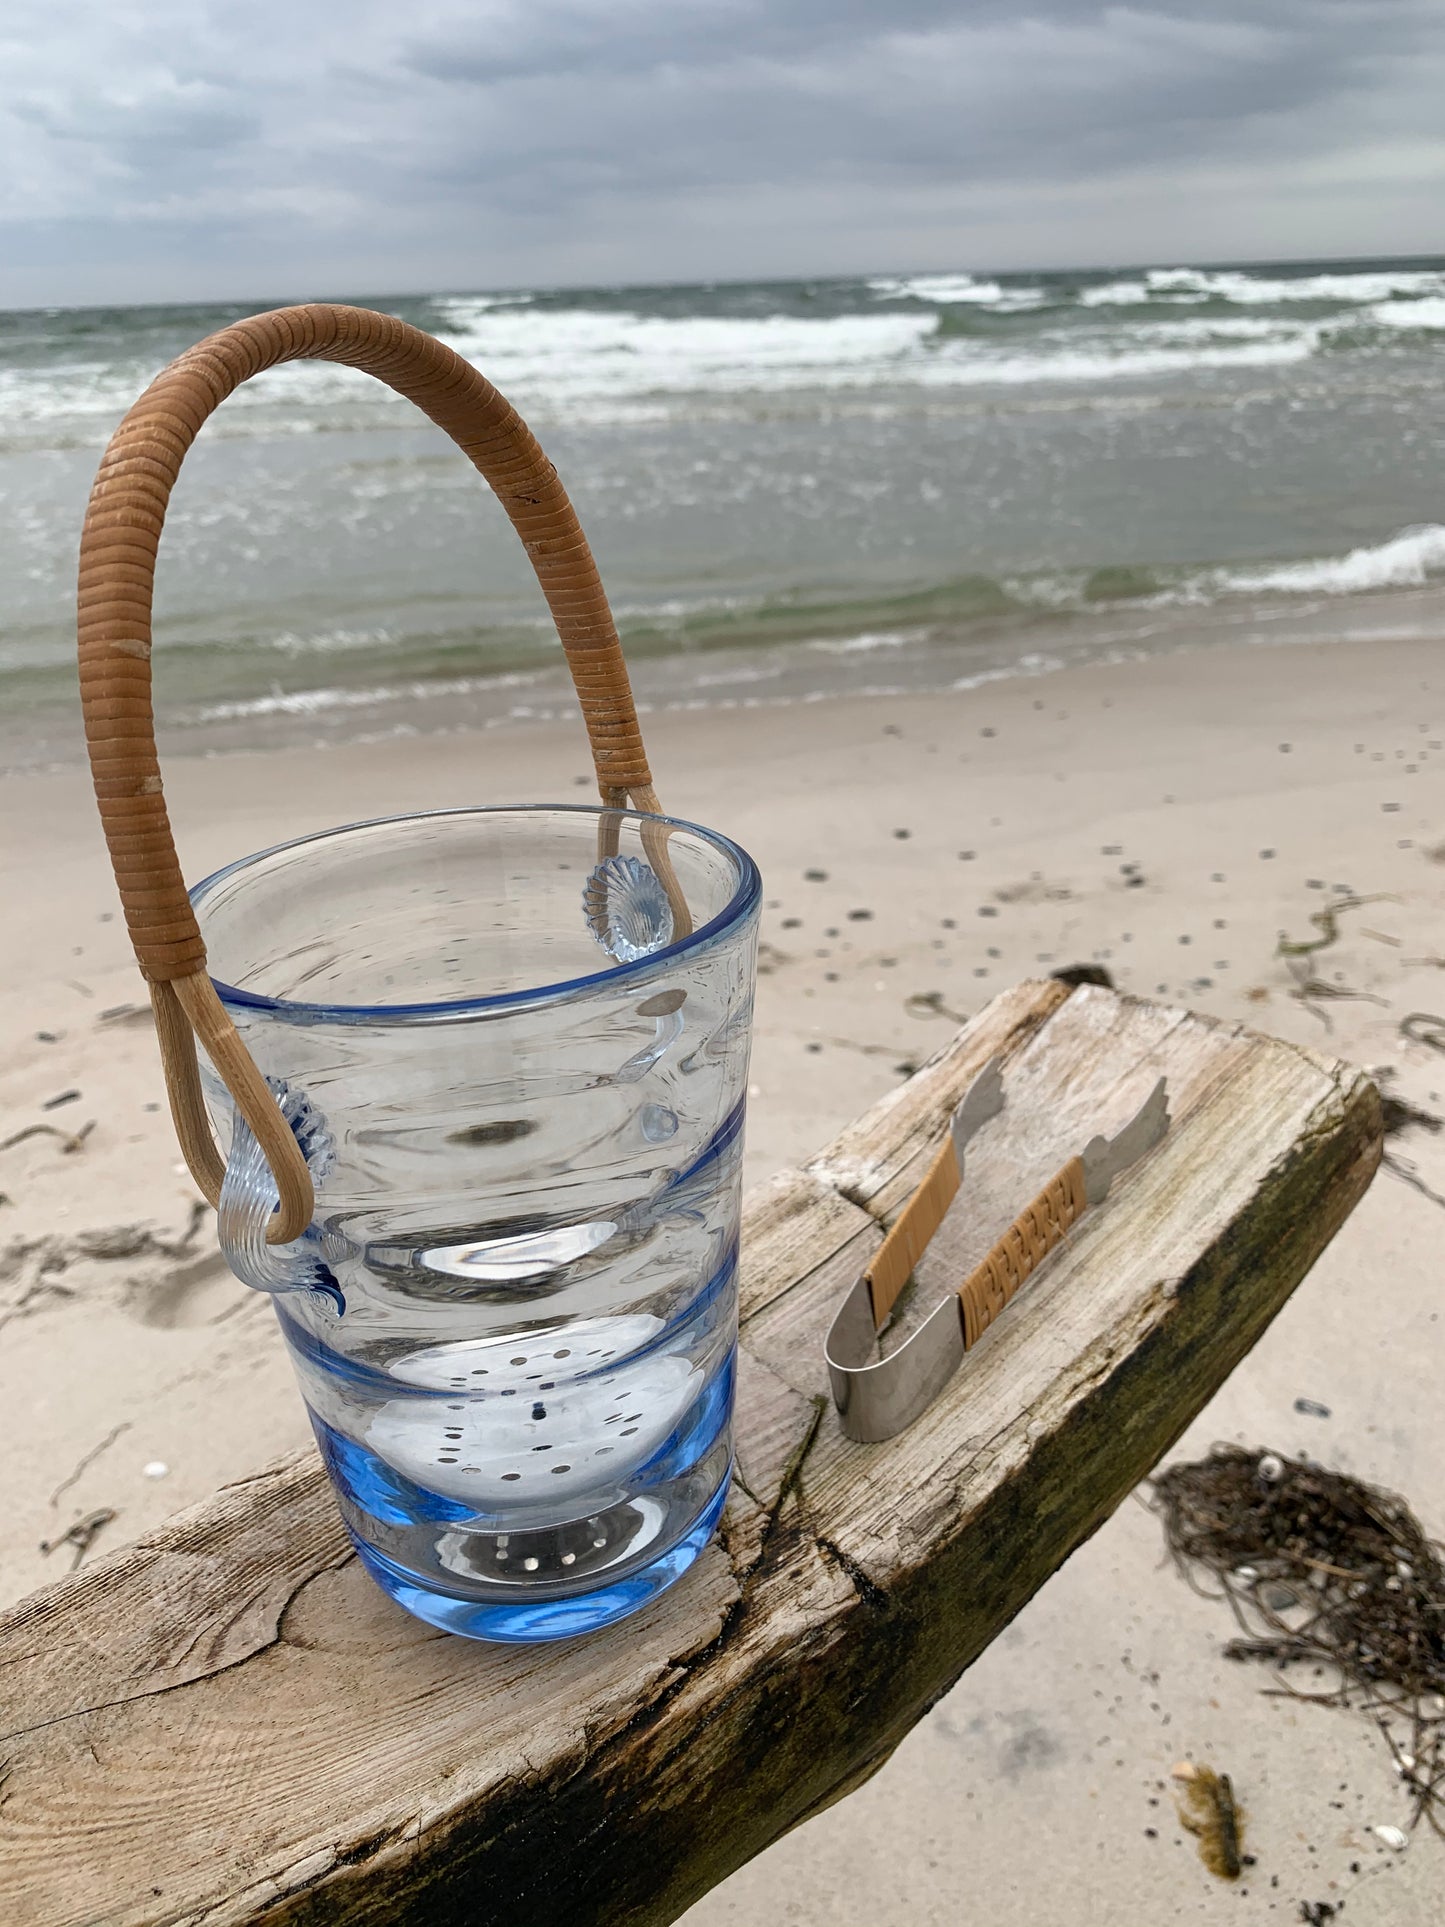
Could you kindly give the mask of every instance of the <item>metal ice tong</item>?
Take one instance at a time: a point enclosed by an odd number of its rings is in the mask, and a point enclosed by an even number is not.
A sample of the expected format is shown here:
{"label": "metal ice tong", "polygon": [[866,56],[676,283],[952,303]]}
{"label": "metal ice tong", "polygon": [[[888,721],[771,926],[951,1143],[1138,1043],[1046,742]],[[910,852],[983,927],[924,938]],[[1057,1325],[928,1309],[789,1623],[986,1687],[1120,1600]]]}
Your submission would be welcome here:
{"label": "metal ice tong", "polygon": [[1166,1081],[1161,1078],[1132,1120],[1114,1137],[1095,1136],[1039,1193],[962,1283],[894,1353],[880,1359],[877,1338],[889,1322],[898,1297],[961,1186],[966,1148],[979,1129],[1003,1108],[1001,1060],[995,1056],[978,1075],[954,1114],[951,1128],[924,1179],[841,1306],[829,1330],[825,1352],[833,1394],[846,1435],[862,1443],[882,1442],[907,1428],[934,1400],[971,1348],[1041,1262],[1062,1241],[1087,1208],[1102,1203],[1115,1179],[1160,1141],[1169,1125]]}

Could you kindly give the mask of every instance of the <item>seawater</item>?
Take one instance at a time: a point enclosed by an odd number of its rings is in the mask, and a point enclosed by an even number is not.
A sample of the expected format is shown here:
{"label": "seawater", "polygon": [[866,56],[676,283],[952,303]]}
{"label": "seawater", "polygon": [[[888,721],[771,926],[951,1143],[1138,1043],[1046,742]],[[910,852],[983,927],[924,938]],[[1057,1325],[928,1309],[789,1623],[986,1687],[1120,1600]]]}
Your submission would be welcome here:
{"label": "seawater", "polygon": [[[518,403],[558,463],[597,550],[644,697],[659,701],[781,700],[857,687],[935,687],[1125,648],[1144,651],[1327,605],[1340,631],[1357,596],[1414,598],[1445,581],[1438,450],[1445,433],[1445,260],[1142,267],[991,275],[980,270],[726,285],[353,296],[443,336]],[[176,491],[159,559],[156,676],[162,723],[201,746],[362,735],[548,713],[565,699],[557,646],[517,541],[461,456],[403,402],[355,371],[302,363],[249,383],[204,430]],[[249,310],[233,304],[0,314],[0,764],[78,754],[71,661],[74,547],[98,452],[128,404],[172,354]]]}

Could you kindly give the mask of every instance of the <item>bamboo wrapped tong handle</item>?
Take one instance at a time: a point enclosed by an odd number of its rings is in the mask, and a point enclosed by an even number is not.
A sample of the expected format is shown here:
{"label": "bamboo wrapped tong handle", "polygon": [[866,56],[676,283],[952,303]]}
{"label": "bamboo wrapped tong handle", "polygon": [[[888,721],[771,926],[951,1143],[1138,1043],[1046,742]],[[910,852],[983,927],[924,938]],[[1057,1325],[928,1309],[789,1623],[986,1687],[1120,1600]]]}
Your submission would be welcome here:
{"label": "bamboo wrapped tong handle", "polygon": [[[169,498],[185,455],[208,416],[241,384],[263,370],[297,359],[329,360],[363,369],[411,400],[454,439],[495,492],[527,550],[563,644],[587,728],[600,792],[605,804],[660,812],[613,618],[589,547],[557,474],[514,409],[470,364],[441,342],[393,317],[350,307],[317,304],[284,309],[239,321],[187,351],[161,373],[126,415],[105,452],[93,487],[81,542],[78,619],[81,692],[94,786],[133,948],[151,990],[173,1118],[189,1168],[206,1197],[217,1204],[224,1170],[202,1099],[195,1049],[200,1041],[264,1151],[281,1197],[267,1240],[280,1244],[301,1235],[315,1207],[305,1159],[206,973],[206,952],[177,859],[157,760],[151,693],[152,602],[156,556]],[[661,842],[654,860],[681,922],[686,917]]]}
{"label": "bamboo wrapped tong handle", "polygon": [[972,1347],[1045,1257],[1061,1243],[1088,1205],[1083,1160],[1076,1156],[1053,1178],[1019,1216],[960,1286],[965,1349]]}
{"label": "bamboo wrapped tong handle", "polygon": [[[1114,1179],[1163,1136],[1169,1121],[1166,1082],[1160,1078],[1132,1120],[1112,1138],[1096,1136],[1045,1185],[959,1286],[965,1349],[974,1344],[1040,1264],[1060,1244],[1090,1205],[1102,1202]],[[881,1330],[921,1256],[942,1223],[961,1185],[964,1150],[976,1131],[1002,1108],[1003,1098],[998,1059],[991,1060],[969,1091],[922,1181],[884,1239],[864,1275],[876,1329]]]}
{"label": "bamboo wrapped tong handle", "polygon": [[[1083,1161],[1076,1156],[1040,1191],[959,1287],[966,1348],[973,1345],[1042,1261],[1063,1240],[1087,1206]],[[962,1175],[952,1134],[944,1142],[921,1184],[885,1239],[866,1275],[877,1328],[885,1323],[903,1287],[941,1223],[959,1189]]]}

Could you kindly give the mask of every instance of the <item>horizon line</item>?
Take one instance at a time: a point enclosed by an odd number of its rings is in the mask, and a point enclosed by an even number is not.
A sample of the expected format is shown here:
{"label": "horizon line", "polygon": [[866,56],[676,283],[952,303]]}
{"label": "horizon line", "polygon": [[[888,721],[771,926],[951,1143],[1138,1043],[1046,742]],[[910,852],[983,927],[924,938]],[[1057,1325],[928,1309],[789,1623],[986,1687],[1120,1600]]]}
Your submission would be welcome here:
{"label": "horizon line", "polygon": [[[648,293],[680,288],[707,289],[849,283],[877,279],[917,279],[950,274],[1001,280],[1041,276],[1142,273],[1161,268],[1183,268],[1209,272],[1277,268],[1327,268],[1445,262],[1445,252],[1410,252],[1385,254],[1305,255],[1125,261],[1012,268],[937,266],[788,275],[725,275],[679,280],[633,280],[610,282],[535,282],[493,286],[452,286],[368,291],[367,301],[403,301],[453,299],[487,295],[530,294]],[[249,313],[269,312],[271,308],[315,304],[349,305],[364,297],[359,292],[351,295],[315,295],[253,304],[252,296],[218,296],[142,301],[102,300],[11,304],[0,301],[0,315],[55,315],[99,310],[140,311],[157,308],[243,307]]]}

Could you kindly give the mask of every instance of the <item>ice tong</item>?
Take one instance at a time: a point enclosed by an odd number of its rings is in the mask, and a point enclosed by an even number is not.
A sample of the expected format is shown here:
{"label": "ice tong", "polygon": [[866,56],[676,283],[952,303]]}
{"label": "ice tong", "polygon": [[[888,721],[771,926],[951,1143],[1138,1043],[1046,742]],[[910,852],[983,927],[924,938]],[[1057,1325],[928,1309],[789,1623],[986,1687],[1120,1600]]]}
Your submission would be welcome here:
{"label": "ice tong", "polygon": [[907,1428],[932,1403],[972,1347],[1042,1261],[1061,1243],[1086,1209],[1104,1201],[1114,1180],[1161,1140],[1170,1122],[1166,1082],[1162,1077],[1131,1121],[1113,1137],[1094,1136],[1039,1193],[961,1284],[894,1353],[880,1359],[877,1342],[904,1287],[961,1186],[966,1148],[981,1127],[1003,1109],[1001,1060],[995,1056],[979,1073],[955,1112],[950,1129],[923,1180],[837,1312],[824,1345],[833,1395],[846,1436],[863,1443],[882,1442]]}

